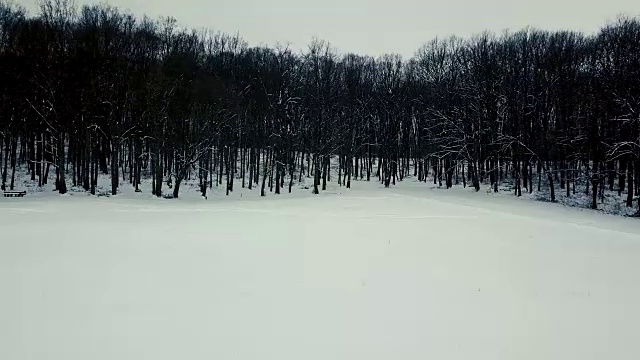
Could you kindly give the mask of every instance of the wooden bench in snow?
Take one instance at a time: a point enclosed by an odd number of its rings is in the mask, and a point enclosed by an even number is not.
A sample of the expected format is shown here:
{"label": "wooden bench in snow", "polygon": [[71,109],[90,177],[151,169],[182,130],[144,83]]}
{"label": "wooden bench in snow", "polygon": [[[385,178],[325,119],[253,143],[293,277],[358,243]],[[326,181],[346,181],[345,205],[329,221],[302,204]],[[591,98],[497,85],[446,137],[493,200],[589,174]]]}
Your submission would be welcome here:
{"label": "wooden bench in snow", "polygon": [[22,197],[26,195],[26,191],[4,191],[3,196],[6,197]]}

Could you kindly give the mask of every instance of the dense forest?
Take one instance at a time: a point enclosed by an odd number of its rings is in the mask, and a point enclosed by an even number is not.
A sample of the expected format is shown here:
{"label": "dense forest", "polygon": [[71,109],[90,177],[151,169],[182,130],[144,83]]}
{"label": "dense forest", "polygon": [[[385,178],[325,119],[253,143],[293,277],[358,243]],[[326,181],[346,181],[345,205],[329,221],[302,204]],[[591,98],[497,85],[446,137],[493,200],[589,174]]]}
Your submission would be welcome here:
{"label": "dense forest", "polygon": [[[595,209],[605,190],[626,194],[626,205],[632,208],[640,186],[640,19],[622,17],[591,36],[569,31],[524,30],[499,34],[484,33],[465,39],[454,37],[429,41],[409,60],[393,54],[376,58],[348,53],[340,54],[324,41],[314,40],[301,55],[286,47],[250,47],[238,36],[181,28],[173,18],[153,19],[137,17],[107,5],[76,7],[68,0],[45,0],[36,16],[16,6],[0,1],[0,163],[2,190],[15,188],[16,169],[29,169],[31,180],[43,185],[54,171],[56,190],[64,194],[72,184],[94,194],[99,174],[110,174],[114,196],[125,183],[138,189],[142,179],[152,179],[153,195],[162,196],[167,184],[176,198],[186,178],[197,179],[204,195],[211,186],[225,186],[227,193],[239,186],[278,193],[289,190],[304,177],[313,177],[313,193],[324,191],[328,180],[350,188],[352,180],[380,181],[387,187],[407,177],[451,187],[457,181],[479,190],[482,184],[512,183],[515,195],[543,187],[554,202],[558,191],[589,193]],[[331,159],[338,164],[338,178],[331,179]]]}

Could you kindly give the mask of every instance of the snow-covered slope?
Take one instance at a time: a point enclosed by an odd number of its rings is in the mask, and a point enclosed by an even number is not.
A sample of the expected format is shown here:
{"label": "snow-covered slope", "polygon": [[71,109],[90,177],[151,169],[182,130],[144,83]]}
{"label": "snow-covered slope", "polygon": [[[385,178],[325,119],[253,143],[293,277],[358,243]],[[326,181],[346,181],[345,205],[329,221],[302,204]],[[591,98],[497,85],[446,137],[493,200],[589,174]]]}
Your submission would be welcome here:
{"label": "snow-covered slope", "polygon": [[0,199],[0,359],[109,360],[224,359],[640,359],[639,325],[640,321],[640,221],[567,208],[558,205],[458,191],[427,190],[423,185],[407,182],[394,189],[381,190],[376,183],[358,183],[353,190],[338,189],[313,197],[301,188],[291,195],[261,199],[256,196],[225,198],[166,200],[147,197],[28,196],[21,199]]}

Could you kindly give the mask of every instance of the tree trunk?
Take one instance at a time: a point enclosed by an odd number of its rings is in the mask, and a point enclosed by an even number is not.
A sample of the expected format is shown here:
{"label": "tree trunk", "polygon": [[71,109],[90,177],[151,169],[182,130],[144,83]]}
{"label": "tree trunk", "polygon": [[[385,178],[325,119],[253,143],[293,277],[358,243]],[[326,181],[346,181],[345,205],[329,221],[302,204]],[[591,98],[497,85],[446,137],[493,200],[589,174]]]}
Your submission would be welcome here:
{"label": "tree trunk", "polygon": [[599,165],[597,161],[594,161],[592,176],[592,199],[591,208],[593,209],[597,209],[598,181],[598,165]]}
{"label": "tree trunk", "polygon": [[155,181],[156,185],[156,194],[157,198],[162,196],[163,170],[163,164],[162,157],[159,153],[161,150],[159,146],[157,146],[156,153],[155,175],[156,179]]}
{"label": "tree trunk", "polygon": [[273,192],[273,188],[274,182],[273,184],[274,171],[276,154],[276,151],[274,150],[269,158],[270,166],[269,177],[269,181],[268,185],[270,189],[270,192]]}
{"label": "tree trunk", "polygon": [[521,162],[518,160],[514,160],[515,181],[515,190],[516,196],[520,197],[522,195],[521,190],[521,168]]}
{"label": "tree trunk", "polygon": [[182,168],[176,176],[175,183],[173,187],[173,198],[178,198],[179,196],[179,191],[181,183],[184,179],[186,176],[186,171]]}
{"label": "tree trunk", "polygon": [[231,148],[230,146],[226,149],[226,153],[224,156],[226,183],[226,188],[225,186],[226,191],[226,195],[228,196],[230,191],[230,186],[231,160]]}
{"label": "tree trunk", "polygon": [[627,179],[628,183],[627,188],[627,195],[626,206],[629,207],[633,207],[634,185],[634,165],[633,161],[629,161],[627,169],[628,173]]}
{"label": "tree trunk", "polygon": [[254,171],[255,181],[256,187],[259,183],[260,177],[260,161],[261,155],[263,152],[263,150],[261,149],[257,149],[255,155],[255,169]]}
{"label": "tree trunk", "polygon": [[[338,185],[341,186],[342,186],[343,181],[342,178],[342,173],[343,167],[347,166],[345,165],[346,157],[341,155],[340,155],[338,157],[339,164],[338,169],[339,169],[338,178]],[[345,176],[346,174],[346,169],[345,171]]]}
{"label": "tree trunk", "polygon": [[313,162],[314,168],[314,179],[313,194],[319,194],[319,190],[318,187],[320,183],[320,170],[318,162],[319,162],[318,156],[315,153]]}
{"label": "tree trunk", "polygon": [[135,170],[136,173],[134,177],[135,187],[135,192],[140,192],[139,186],[141,182],[142,159],[142,145],[140,142],[136,148],[136,156],[135,163],[136,161]]}
{"label": "tree trunk", "polygon": [[528,188],[530,195],[533,191],[533,170],[531,162],[531,160],[528,161],[529,171],[529,177],[528,175],[529,183]]}
{"label": "tree trunk", "polygon": [[474,189],[475,187],[476,192],[480,190],[480,184],[478,176],[478,170],[476,161],[472,161],[472,172],[473,170],[472,178]]}
{"label": "tree trunk", "polygon": [[586,163],[585,172],[585,184],[585,195],[589,195],[590,179],[590,169],[589,162],[587,159]]}
{"label": "tree trunk", "polygon": [[[355,170],[354,175],[355,179],[357,179],[359,170],[359,165],[357,153],[355,157],[355,162],[354,167],[355,165]],[[353,158],[350,160],[353,161]]]}
{"label": "tree trunk", "polygon": [[67,191],[65,172],[64,166],[65,162],[64,138],[63,134],[59,134],[58,144],[58,165],[56,171],[57,171],[56,178],[56,185],[55,183],[56,188],[60,194],[65,194]]}
{"label": "tree trunk", "polygon": [[241,168],[240,175],[242,179],[242,188],[245,188],[246,183],[245,180],[245,164],[246,150],[243,146],[241,149],[240,147],[241,164]]}
{"label": "tree trunk", "polygon": [[[253,181],[254,177],[254,163],[255,149],[251,147],[249,157],[249,173],[248,190],[252,190]],[[243,182],[244,184],[244,180],[243,178]]]}
{"label": "tree trunk", "polygon": [[322,179],[322,190],[324,191],[326,190],[327,178],[327,172],[328,166],[329,160],[328,162],[328,157],[324,156],[322,158],[322,165],[323,163],[322,172],[323,172]]}
{"label": "tree trunk", "polygon": [[522,161],[520,167],[521,165],[522,175],[522,183],[526,190],[527,189],[528,189],[529,178],[530,174],[528,172],[528,166],[527,162],[523,161]]}
{"label": "tree trunk", "polygon": [[[463,184],[463,188],[466,188],[467,180],[466,176],[465,175],[465,167],[464,160],[461,165],[461,175]],[[425,173],[425,179],[427,175]]]}
{"label": "tree trunk", "polygon": [[2,180],[4,174],[5,173],[1,170],[7,166],[3,166],[8,160],[7,154],[2,152],[3,149],[5,144],[5,141],[8,142],[8,139],[2,138],[0,138],[0,190],[4,190],[4,183]]}
{"label": "tree trunk", "polygon": [[610,191],[614,191],[615,176],[616,173],[615,168],[615,162],[610,160],[607,164],[607,169],[608,181],[609,189]]}
{"label": "tree trunk", "polygon": [[89,191],[91,186],[90,183],[90,177],[92,173],[91,170],[91,164],[93,160],[91,154],[91,137],[89,133],[81,152],[81,158],[82,162],[81,173],[84,191]]}
{"label": "tree trunk", "polygon": [[74,146],[73,150],[70,145],[68,160],[72,162],[72,186],[76,187],[79,183],[79,175],[80,163],[78,160],[78,155],[77,151]]}
{"label": "tree trunk", "polygon": [[94,148],[92,155],[91,169],[90,180],[91,195],[95,195],[96,193],[97,180],[98,168],[98,156],[97,145],[95,145]]}
{"label": "tree trunk", "polygon": [[351,161],[349,161],[347,165],[347,169],[344,170],[348,173],[347,174],[346,188],[350,189],[351,181]]}
{"label": "tree trunk", "polygon": [[550,198],[551,202],[555,202],[556,201],[555,192],[554,179],[553,175],[551,171],[546,171],[549,184],[550,192]]}
{"label": "tree trunk", "polygon": [[570,193],[571,175],[571,171],[570,171],[567,169],[565,169],[566,185],[566,197],[568,198],[570,197]]}
{"label": "tree trunk", "polygon": [[300,170],[299,174],[298,181],[300,184],[302,182],[302,178],[305,171],[304,162],[305,154],[303,150],[300,155]]}
{"label": "tree trunk", "polygon": [[538,161],[537,168],[538,179],[537,190],[539,193],[541,190],[541,172],[542,174],[541,167],[541,163],[542,162]]}
{"label": "tree trunk", "polygon": [[[566,180],[565,163],[563,160],[560,165],[561,166],[560,173],[560,187],[561,189],[565,189],[566,184]],[[556,163],[557,165],[557,162]]]}
{"label": "tree trunk", "polygon": [[29,168],[31,171],[31,181],[35,181],[36,179],[36,160],[37,162],[36,155],[36,136],[32,134],[31,138],[30,151],[29,157],[30,159],[29,164]]}
{"label": "tree trunk", "polygon": [[119,159],[119,138],[115,137],[112,141],[111,160],[111,195],[117,195],[118,184],[119,180],[119,163],[118,165]]}
{"label": "tree trunk", "polygon": [[228,192],[233,192],[234,188],[234,183],[237,167],[237,160],[238,152],[237,148],[233,148],[233,152],[229,151],[231,152],[229,157],[228,162],[230,169],[229,174],[230,172],[229,179],[228,188]]}
{"label": "tree trunk", "polygon": [[372,156],[370,152],[369,153],[368,155],[369,163],[367,167],[367,181],[371,181],[370,180],[372,165]]}
{"label": "tree trunk", "polygon": [[292,191],[292,187],[294,179],[295,166],[296,162],[295,152],[293,152],[292,157],[292,163],[291,163],[289,171],[290,171],[289,185],[289,189],[288,190],[290,194]]}
{"label": "tree trunk", "polygon": [[12,150],[11,160],[11,164],[12,172],[10,184],[10,190],[14,190],[15,178],[16,169],[17,145],[17,137],[14,137],[12,146],[13,152]]}
{"label": "tree trunk", "polygon": [[36,157],[36,172],[38,176],[38,185],[40,188],[43,184],[44,170],[43,164],[44,160],[44,153],[43,149],[44,143],[44,134],[40,134],[39,138],[37,138],[37,143],[36,150],[37,148]]}
{"label": "tree trunk", "polygon": [[263,160],[263,173],[261,189],[261,195],[262,197],[266,196],[265,191],[266,182],[267,174],[268,161],[267,160],[269,157],[269,151],[266,152],[266,156]]}
{"label": "tree trunk", "polygon": [[446,185],[447,189],[452,188],[453,184],[453,174],[454,170],[451,162],[450,161],[446,161]]}
{"label": "tree trunk", "polygon": [[[5,142],[5,160],[3,166],[2,179],[1,190],[6,190],[6,184],[7,176],[8,164],[10,161],[10,140],[7,138]],[[13,149],[14,153],[17,149]]]}
{"label": "tree trunk", "polygon": [[396,184],[396,177],[398,165],[398,158],[396,157],[392,163],[391,169],[392,173],[392,182],[395,187]]}
{"label": "tree trunk", "polygon": [[619,176],[618,191],[618,196],[621,196],[623,191],[625,190],[626,180],[626,173],[627,163],[626,159],[622,159],[624,160],[620,160]]}
{"label": "tree trunk", "polygon": [[105,148],[104,140],[100,140],[99,143],[99,153],[98,151],[99,156],[99,160],[100,170],[104,175],[108,174],[107,157],[107,152]]}
{"label": "tree trunk", "polygon": [[280,161],[276,161],[276,165],[275,166],[276,172],[275,185],[276,187],[275,192],[276,194],[280,194],[281,182],[280,175],[281,177],[281,163]]}

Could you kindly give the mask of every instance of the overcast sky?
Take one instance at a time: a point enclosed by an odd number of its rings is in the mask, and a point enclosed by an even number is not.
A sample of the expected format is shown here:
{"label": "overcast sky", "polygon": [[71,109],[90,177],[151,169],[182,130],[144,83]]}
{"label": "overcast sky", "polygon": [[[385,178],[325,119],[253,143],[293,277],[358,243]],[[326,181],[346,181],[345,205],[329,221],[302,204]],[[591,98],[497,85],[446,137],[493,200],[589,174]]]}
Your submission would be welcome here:
{"label": "overcast sky", "polygon": [[[528,25],[549,30],[562,29],[580,30],[588,33],[593,32],[609,20],[614,20],[620,14],[640,16],[640,0],[630,0],[427,0],[225,0],[75,0],[78,5],[105,2],[130,11],[139,16],[146,14],[154,18],[162,15],[175,17],[182,26],[205,27],[229,33],[237,32],[252,45],[264,44],[273,45],[277,42],[289,43],[294,50],[303,50],[314,36],[328,41],[341,52],[353,52],[377,56],[384,53],[398,53],[408,58],[423,44],[437,36],[444,37],[451,35],[466,37],[485,30],[500,32],[505,29],[518,30]],[[16,0],[33,12],[37,9],[37,0]]]}

